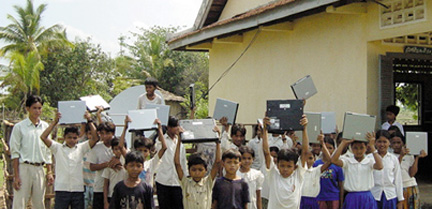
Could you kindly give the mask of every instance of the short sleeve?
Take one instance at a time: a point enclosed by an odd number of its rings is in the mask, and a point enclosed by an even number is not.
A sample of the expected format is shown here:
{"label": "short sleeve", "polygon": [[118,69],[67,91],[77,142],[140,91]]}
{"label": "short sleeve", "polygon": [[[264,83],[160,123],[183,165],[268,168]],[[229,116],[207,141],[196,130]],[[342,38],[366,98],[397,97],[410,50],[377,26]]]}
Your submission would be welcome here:
{"label": "short sleeve", "polygon": [[372,157],[371,157],[369,162],[368,163],[371,169],[374,169],[375,159],[373,158],[373,154]]}
{"label": "short sleeve", "polygon": [[56,154],[58,150],[62,145],[56,141],[52,140],[51,147],[50,145],[49,149],[54,155]]}
{"label": "short sleeve", "polygon": [[121,193],[120,188],[121,190],[120,185],[120,183],[119,183],[115,185],[114,189],[109,205],[109,209],[113,209],[120,208],[120,195]]}
{"label": "short sleeve", "polygon": [[339,181],[343,181],[345,180],[344,175],[343,169],[337,166],[335,166],[335,171],[337,176],[336,180]]}
{"label": "short sleeve", "polygon": [[106,168],[108,169],[104,169],[102,173],[101,177],[106,179],[110,179],[110,177],[112,169],[110,168]]}
{"label": "short sleeve", "polygon": [[[97,154],[97,149],[98,148],[94,147],[89,153],[87,160],[89,163],[96,164],[98,163]],[[94,145],[96,146],[98,145]]]}
{"label": "short sleeve", "polygon": [[143,208],[148,208],[153,209],[155,208],[154,203],[153,194],[153,190],[151,186],[144,182],[142,183],[145,185],[143,185],[145,189],[144,194],[144,199],[145,207]]}
{"label": "short sleeve", "polygon": [[217,201],[218,201],[219,191],[218,182],[219,182],[217,179],[213,188],[212,195],[212,202]]}
{"label": "short sleeve", "polygon": [[83,156],[88,152],[91,150],[90,143],[89,145],[89,140],[86,141],[77,145],[80,146],[80,151]]}
{"label": "short sleeve", "polygon": [[349,162],[347,158],[345,157],[340,157],[340,159],[343,163],[342,169],[343,168],[347,168]]}
{"label": "short sleeve", "polygon": [[249,203],[250,201],[249,187],[247,183],[243,180],[242,181],[242,199],[243,205]]}
{"label": "short sleeve", "polygon": [[313,169],[314,173],[313,174],[314,178],[320,178],[321,174],[321,169],[322,165],[318,165],[318,166],[313,168],[314,170]]}
{"label": "short sleeve", "polygon": [[181,187],[182,189],[185,188],[185,187],[187,183],[187,176],[185,175],[183,175],[183,177],[180,182]]}
{"label": "short sleeve", "polygon": [[256,186],[256,190],[262,190],[262,185],[264,181],[264,174],[263,176],[262,172],[258,171],[257,173]]}

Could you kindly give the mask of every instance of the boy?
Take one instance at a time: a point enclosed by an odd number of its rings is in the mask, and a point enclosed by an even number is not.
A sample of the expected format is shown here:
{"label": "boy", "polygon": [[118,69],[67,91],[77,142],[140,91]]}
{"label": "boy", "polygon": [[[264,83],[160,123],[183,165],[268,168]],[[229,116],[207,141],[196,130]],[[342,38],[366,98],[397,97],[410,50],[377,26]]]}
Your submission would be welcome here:
{"label": "boy", "polygon": [[[289,209],[294,208],[299,208],[302,193],[301,190],[303,185],[304,175],[306,171],[305,167],[307,150],[309,149],[309,143],[306,128],[308,122],[306,117],[304,115],[300,122],[303,127],[303,135],[301,159],[301,164],[297,166],[298,156],[297,152],[292,149],[283,149],[278,152],[276,167],[271,158],[270,151],[268,142],[267,131],[263,132],[263,148],[265,159],[266,168],[268,169],[266,175],[270,189],[268,207],[270,209],[278,209],[285,208]],[[264,130],[265,130],[270,123],[270,119],[267,116],[264,120]]]}
{"label": "boy", "polygon": [[61,117],[61,113],[57,113],[55,119],[43,133],[40,138],[44,143],[52,152],[54,155],[56,160],[55,169],[56,173],[55,186],[55,208],[67,208],[70,206],[73,208],[84,208],[84,201],[83,172],[82,174],[83,166],[83,156],[93,148],[97,142],[96,129],[92,123],[90,114],[87,112],[84,116],[87,120],[89,122],[92,135],[92,139],[77,145],[79,133],[78,128],[72,127],[65,128],[64,135],[64,143],[61,144],[48,138],[49,135],[57,125]]}
{"label": "boy", "polygon": [[[179,129],[179,122],[177,118],[170,116],[168,121],[167,132],[163,137],[164,137],[167,148],[164,155],[161,158],[161,163],[157,171],[156,180],[155,178],[156,183],[159,206],[160,209],[183,209],[183,205],[182,200],[183,200],[182,193],[179,180],[175,170],[176,168],[174,164],[174,156],[177,143],[180,143],[178,139]],[[188,172],[186,168],[186,152],[184,147],[181,144],[180,157],[181,166],[183,169],[184,175],[188,176]],[[156,150],[159,151],[162,149],[162,144],[159,140],[156,144]]]}
{"label": "boy", "polygon": [[241,154],[238,150],[234,149],[229,149],[223,153],[222,158],[222,165],[226,172],[224,176],[217,179],[213,188],[212,201],[213,201],[212,206],[213,209],[219,209],[232,208],[247,209],[247,205],[250,201],[249,190],[248,184],[241,177],[236,174],[240,166]]}
{"label": "boy", "polygon": [[[93,189],[94,185],[95,171],[91,171],[90,168],[90,162],[88,162],[88,159],[90,152],[88,152],[84,155],[83,160],[83,171],[84,191],[84,208],[89,208],[87,207],[92,206],[93,198]],[[80,132],[81,138],[78,143],[82,143],[88,140],[92,139],[92,136],[90,128],[90,123],[83,123]]]}
{"label": "boy", "polygon": [[117,183],[114,188],[114,191],[109,206],[110,209],[121,209],[125,208],[132,209],[153,209],[154,207],[153,192],[152,187],[145,182],[140,179],[139,176],[143,169],[144,158],[143,158],[142,154],[136,151],[133,151],[126,154],[125,161],[125,167],[128,175],[126,179]]}
{"label": "boy", "polygon": [[387,130],[392,126],[397,126],[402,134],[402,135],[406,134],[404,132],[403,125],[396,121],[396,118],[400,111],[400,109],[398,106],[394,105],[388,105],[386,109],[386,115],[387,121],[381,125],[383,130]]}
{"label": "boy", "polygon": [[238,148],[242,145],[244,145],[246,132],[246,128],[241,124],[234,124],[231,129],[231,133],[230,135],[232,139],[232,143],[228,138],[228,133],[229,127],[228,120],[225,116],[220,119],[220,122],[224,128],[221,139],[221,144],[222,152],[224,152],[227,150],[232,148],[238,150]]}
{"label": "boy", "polygon": [[104,180],[102,177],[103,170],[108,167],[113,168],[120,171],[121,165],[119,159],[115,158],[112,152],[111,147],[111,141],[114,136],[115,130],[115,125],[109,122],[105,122],[101,124],[100,123],[97,129],[101,142],[97,143],[90,153],[88,161],[90,162],[90,170],[96,171],[95,177],[95,181],[93,203],[93,209],[102,209],[104,206],[103,190]]}
{"label": "boy", "polygon": [[157,94],[155,94],[155,91],[158,87],[158,81],[154,78],[151,77],[147,78],[144,84],[147,92],[139,96],[138,101],[138,105],[137,109],[145,109],[147,103],[148,104],[161,104],[165,105],[165,102],[161,96]]}
{"label": "boy", "polygon": [[[201,153],[196,153],[191,155],[188,159],[188,166],[190,177],[184,175],[180,162],[180,155],[181,141],[177,143],[174,160],[177,174],[178,174],[178,178],[181,182],[181,186],[183,197],[183,207],[189,209],[210,209],[211,207],[212,189],[214,181],[219,169],[220,163],[220,144],[218,140],[216,143],[216,154],[215,161],[211,170],[210,175],[205,176],[207,172],[207,163],[202,157]],[[181,132],[178,137],[181,140]]]}

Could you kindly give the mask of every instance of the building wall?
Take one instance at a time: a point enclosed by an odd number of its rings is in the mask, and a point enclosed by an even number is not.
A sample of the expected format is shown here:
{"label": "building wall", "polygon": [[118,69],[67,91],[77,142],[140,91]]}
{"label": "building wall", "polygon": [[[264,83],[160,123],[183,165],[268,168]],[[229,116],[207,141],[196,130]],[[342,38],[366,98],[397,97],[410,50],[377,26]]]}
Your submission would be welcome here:
{"label": "building wall", "polygon": [[275,0],[228,0],[226,5],[219,19],[220,20],[226,19],[245,12],[260,6],[268,3],[273,1]]}

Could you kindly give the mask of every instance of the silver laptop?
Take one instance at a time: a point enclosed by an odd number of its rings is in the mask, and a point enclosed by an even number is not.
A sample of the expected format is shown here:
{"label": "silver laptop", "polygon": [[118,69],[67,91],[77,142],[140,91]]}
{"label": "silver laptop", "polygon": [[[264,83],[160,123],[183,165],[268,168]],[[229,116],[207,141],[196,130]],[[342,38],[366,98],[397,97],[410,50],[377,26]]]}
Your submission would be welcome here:
{"label": "silver laptop", "polygon": [[195,103],[195,84],[190,84],[189,89],[190,96],[189,94],[190,100],[190,107],[191,109],[195,108],[196,104]]}
{"label": "silver laptop", "polygon": [[185,143],[192,143],[209,142],[216,141],[220,138],[219,137],[218,133],[214,131],[213,130],[216,125],[216,121],[213,119],[196,119],[192,120],[180,120],[179,122],[180,126],[184,129],[184,131],[182,135],[182,142]]}
{"label": "silver laptop", "polygon": [[428,133],[426,132],[406,132],[406,145],[409,150],[410,150],[410,154],[417,155],[419,155],[422,149],[423,150],[427,153],[428,153]]}
{"label": "silver laptop", "polygon": [[170,111],[170,107],[169,105],[151,104],[147,104],[145,108],[146,109],[156,109],[157,111],[157,116],[163,125],[167,125],[168,123],[169,115]]}
{"label": "silver laptop", "polygon": [[[309,141],[309,143],[320,143],[317,139],[318,135],[320,134],[321,128],[321,113],[306,112],[303,114],[305,114],[308,120],[307,130]],[[302,141],[302,131],[296,131],[295,133],[298,137],[300,142]]]}
{"label": "silver laptop", "polygon": [[370,133],[374,132],[376,123],[376,116],[371,116],[371,115],[346,112],[344,118],[343,133],[342,137],[345,139],[354,139],[358,141],[362,141],[367,142],[366,135],[368,132]]}
{"label": "silver laptop", "polygon": [[128,111],[128,115],[131,119],[132,121],[129,126],[129,132],[136,131],[143,131],[157,129],[157,124],[154,124],[154,122],[157,118],[157,110],[155,109],[141,109],[139,110],[130,110]]}
{"label": "silver laptop", "polygon": [[335,133],[336,131],[336,113],[334,112],[322,112],[321,115],[321,122],[323,134],[328,134]]}
{"label": "silver laptop", "polygon": [[101,106],[106,110],[110,109],[110,105],[99,95],[92,95],[88,96],[80,97],[80,100],[85,101],[88,109],[91,112],[96,112],[98,106]]}
{"label": "silver laptop", "polygon": [[302,78],[292,85],[291,86],[292,89],[296,97],[296,98],[301,100],[303,99],[307,99],[311,97],[317,93],[317,90],[312,79],[310,75],[306,75],[308,76]]}
{"label": "silver laptop", "polygon": [[59,124],[63,125],[64,124],[75,124],[86,123],[86,118],[85,120],[84,116],[86,109],[86,103],[83,101],[59,101],[58,104],[58,110],[61,114],[62,115],[59,121]]}
{"label": "silver laptop", "polygon": [[230,101],[223,99],[217,98],[214,112],[213,117],[214,119],[219,120],[223,117],[227,117],[228,120],[228,124],[232,124],[231,125],[235,123],[239,104],[235,102]]}

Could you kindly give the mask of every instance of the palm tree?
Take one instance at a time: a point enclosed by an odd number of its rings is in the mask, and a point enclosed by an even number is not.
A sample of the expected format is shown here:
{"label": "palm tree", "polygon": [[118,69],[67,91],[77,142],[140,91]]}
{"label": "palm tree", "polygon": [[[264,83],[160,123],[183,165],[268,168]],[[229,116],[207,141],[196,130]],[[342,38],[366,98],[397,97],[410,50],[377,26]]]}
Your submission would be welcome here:
{"label": "palm tree", "polygon": [[26,54],[32,51],[36,51],[38,56],[43,53],[51,46],[65,45],[63,44],[72,45],[66,38],[65,31],[62,26],[57,24],[47,28],[41,26],[41,16],[47,6],[46,4],[39,5],[35,11],[32,0],[27,0],[26,8],[15,5],[14,7],[18,15],[18,19],[9,14],[6,16],[12,23],[4,27],[0,27],[0,39],[8,43],[8,44],[0,49],[0,56],[4,56],[6,53],[13,52],[18,52]]}

